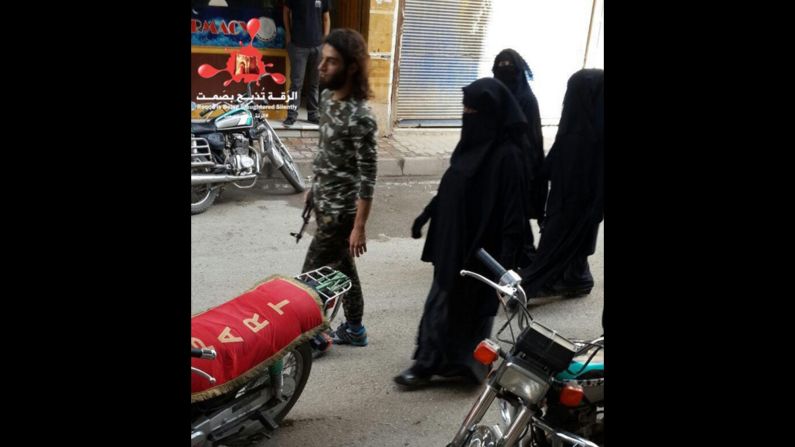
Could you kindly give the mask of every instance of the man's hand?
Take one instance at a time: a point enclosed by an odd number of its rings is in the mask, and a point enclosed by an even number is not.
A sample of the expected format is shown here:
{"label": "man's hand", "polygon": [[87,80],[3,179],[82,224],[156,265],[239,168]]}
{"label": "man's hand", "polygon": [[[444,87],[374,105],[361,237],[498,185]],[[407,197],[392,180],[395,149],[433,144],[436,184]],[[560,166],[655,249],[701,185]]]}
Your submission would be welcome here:
{"label": "man's hand", "polygon": [[372,203],[372,199],[357,199],[357,211],[353,225],[353,229],[349,238],[349,251],[352,257],[358,257],[367,251],[366,248],[366,242],[365,227]]}
{"label": "man's hand", "polygon": [[304,201],[305,205],[311,203],[311,202],[313,198],[312,190],[310,187],[305,193]]}
{"label": "man's hand", "polygon": [[363,227],[354,226],[349,238],[349,251],[352,257],[358,257],[367,252],[366,245],[366,239],[365,228]]}

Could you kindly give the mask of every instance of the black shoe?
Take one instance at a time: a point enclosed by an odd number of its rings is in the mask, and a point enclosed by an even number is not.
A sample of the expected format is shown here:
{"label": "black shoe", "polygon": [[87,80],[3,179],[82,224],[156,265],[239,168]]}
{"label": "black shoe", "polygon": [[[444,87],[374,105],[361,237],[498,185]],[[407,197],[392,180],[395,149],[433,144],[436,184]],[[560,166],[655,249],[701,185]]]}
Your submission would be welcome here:
{"label": "black shoe", "polygon": [[478,379],[470,368],[465,366],[457,366],[453,367],[450,367],[442,371],[438,372],[438,375],[445,378],[454,379],[459,379],[467,383],[474,385],[480,385],[482,382],[482,380]]}
{"label": "black shoe", "polygon": [[546,286],[532,296],[528,296],[528,298],[546,298],[559,296],[563,298],[577,298],[589,295],[593,286],[568,287],[554,286],[552,287]]}
{"label": "black shoe", "polygon": [[431,376],[429,375],[423,375],[415,373],[411,367],[402,372],[397,376],[392,379],[398,384],[407,388],[412,389],[421,387],[426,385],[430,382]]}
{"label": "black shoe", "polygon": [[285,126],[291,126],[295,124],[296,120],[295,118],[289,117],[283,122],[284,127]]}
{"label": "black shoe", "polygon": [[438,375],[447,378],[461,377],[475,380],[472,372],[469,367],[463,366],[452,366],[438,372]]}
{"label": "black shoe", "polygon": [[319,124],[319,118],[315,116],[313,117],[308,117],[307,120],[309,123],[318,124]]}
{"label": "black shoe", "polygon": [[590,294],[592,289],[590,288],[582,288],[578,289],[574,289],[568,290],[562,293],[563,298],[571,299],[572,298],[578,298],[586,296]]}
{"label": "black shoe", "polygon": [[528,299],[533,298],[546,298],[558,296],[561,294],[550,287],[545,287],[540,290],[534,294],[532,294],[527,297]]}

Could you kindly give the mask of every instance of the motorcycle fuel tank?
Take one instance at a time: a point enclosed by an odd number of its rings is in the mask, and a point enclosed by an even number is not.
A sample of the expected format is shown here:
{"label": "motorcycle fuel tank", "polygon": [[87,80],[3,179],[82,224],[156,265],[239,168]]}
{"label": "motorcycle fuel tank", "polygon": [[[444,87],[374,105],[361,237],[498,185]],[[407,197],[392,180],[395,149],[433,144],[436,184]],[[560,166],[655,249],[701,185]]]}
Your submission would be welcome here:
{"label": "motorcycle fuel tank", "polygon": [[250,128],[253,124],[253,117],[249,110],[237,109],[239,110],[233,110],[223,114],[216,118],[214,122],[218,130],[222,130],[238,128]]}

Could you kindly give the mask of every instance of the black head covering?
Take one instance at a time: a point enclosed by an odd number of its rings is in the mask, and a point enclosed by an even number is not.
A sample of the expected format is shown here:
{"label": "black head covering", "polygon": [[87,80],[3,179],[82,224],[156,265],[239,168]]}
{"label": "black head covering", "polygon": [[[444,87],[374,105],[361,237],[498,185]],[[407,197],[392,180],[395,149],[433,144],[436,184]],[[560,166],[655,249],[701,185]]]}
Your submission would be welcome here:
{"label": "black head covering", "polygon": [[578,134],[592,141],[603,140],[604,114],[604,71],[600,69],[584,69],[577,72],[570,77],[563,103],[563,107],[557,135]]}
{"label": "black head covering", "polygon": [[[495,77],[506,85],[517,98],[531,92],[530,88],[527,81],[533,79],[533,74],[527,63],[518,52],[512,49],[504,49],[495,58],[492,71]],[[501,61],[510,61],[511,65],[507,66],[497,66]]]}
{"label": "black head covering", "polygon": [[451,157],[451,168],[464,174],[466,178],[475,174],[489,152],[497,145],[509,139],[519,145],[523,143],[523,129],[526,124],[526,120],[513,95],[504,85],[492,78],[482,78],[463,88],[464,95],[463,102],[466,107],[477,110],[475,113],[463,113],[461,138]]}
{"label": "black head covering", "polygon": [[[588,203],[595,206],[600,214],[603,202],[604,116],[604,69],[583,69],[572,75],[568,82],[556,139],[545,162],[544,168],[552,181],[559,183],[558,194],[569,204],[580,203]],[[577,209],[567,209],[568,213],[581,214]]]}

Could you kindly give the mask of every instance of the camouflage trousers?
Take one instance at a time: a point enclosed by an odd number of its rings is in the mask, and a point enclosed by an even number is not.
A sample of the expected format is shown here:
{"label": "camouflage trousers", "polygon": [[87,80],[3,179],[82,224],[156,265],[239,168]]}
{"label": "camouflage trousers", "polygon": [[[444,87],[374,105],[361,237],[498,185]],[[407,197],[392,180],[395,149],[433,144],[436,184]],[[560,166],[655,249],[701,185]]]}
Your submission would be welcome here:
{"label": "camouflage trousers", "polygon": [[330,216],[316,213],[316,217],[318,228],[310,245],[303,265],[302,272],[316,269],[324,266],[328,266],[345,274],[351,279],[352,287],[343,299],[343,308],[346,320],[350,322],[358,322],[362,320],[364,304],[360,283],[354,260],[349,251],[349,237],[353,228],[355,215]]}

